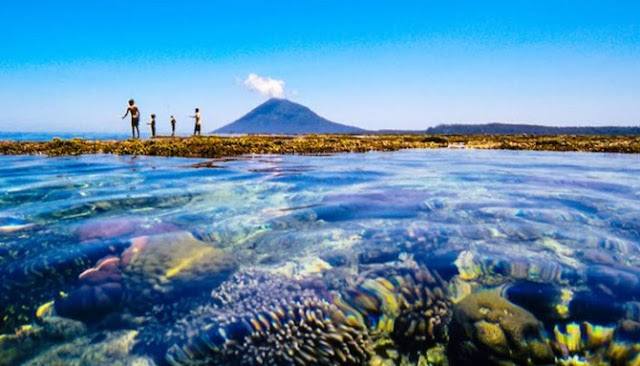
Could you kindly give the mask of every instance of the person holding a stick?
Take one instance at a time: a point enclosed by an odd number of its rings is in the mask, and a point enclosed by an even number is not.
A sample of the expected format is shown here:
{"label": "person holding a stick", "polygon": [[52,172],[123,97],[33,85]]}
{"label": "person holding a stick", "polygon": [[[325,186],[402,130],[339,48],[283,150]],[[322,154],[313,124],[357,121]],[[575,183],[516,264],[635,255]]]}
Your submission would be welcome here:
{"label": "person holding a stick", "polygon": [[198,108],[195,108],[195,115],[188,117],[196,119],[195,120],[194,135],[194,136],[199,135],[201,135],[201,118],[200,113]]}

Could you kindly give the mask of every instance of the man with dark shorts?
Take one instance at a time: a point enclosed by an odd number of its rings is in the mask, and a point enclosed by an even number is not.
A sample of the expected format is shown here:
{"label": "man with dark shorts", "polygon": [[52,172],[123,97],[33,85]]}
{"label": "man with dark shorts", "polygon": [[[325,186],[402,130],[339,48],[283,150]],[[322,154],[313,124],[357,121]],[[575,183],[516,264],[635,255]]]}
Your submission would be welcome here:
{"label": "man with dark shorts", "polygon": [[155,114],[151,114],[151,118],[150,123],[148,123],[151,127],[151,133],[152,137],[155,137],[156,127],[156,119],[155,121],[156,116]]}
{"label": "man with dark shorts", "polygon": [[172,136],[175,136],[175,131],[176,121],[173,115],[171,115],[171,121],[170,119],[172,131]]}
{"label": "man with dark shorts", "polygon": [[136,139],[136,135],[135,133],[137,130],[137,137],[139,140],[140,136],[139,125],[139,119],[140,115],[138,107],[134,104],[134,100],[130,99],[128,102],[129,106],[126,111],[125,115],[121,118],[126,119],[127,114],[131,113],[131,117],[132,137]]}
{"label": "man with dark shorts", "polygon": [[195,119],[194,136],[199,135],[201,135],[201,118],[200,113],[198,108],[195,108],[195,115],[191,116],[190,117]]}

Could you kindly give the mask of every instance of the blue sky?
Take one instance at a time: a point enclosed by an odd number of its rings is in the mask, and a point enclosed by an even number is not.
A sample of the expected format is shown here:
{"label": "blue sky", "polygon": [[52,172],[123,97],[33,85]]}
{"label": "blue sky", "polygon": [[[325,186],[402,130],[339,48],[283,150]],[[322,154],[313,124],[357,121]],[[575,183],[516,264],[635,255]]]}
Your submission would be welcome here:
{"label": "blue sky", "polygon": [[146,122],[150,113],[157,113],[160,133],[168,131],[170,113],[177,116],[179,132],[191,131],[192,123],[187,117],[195,107],[201,108],[204,131],[210,131],[234,120],[269,98],[244,85],[250,73],[284,82],[284,97],[308,106],[329,120],[371,129],[396,128],[421,129],[442,123],[473,123],[498,122],[555,125],[640,125],[640,2],[636,1],[387,1],[117,1],[24,1],[4,3],[0,18],[0,131],[63,131],[128,132],[128,122],[120,119],[129,98],[135,98]]}

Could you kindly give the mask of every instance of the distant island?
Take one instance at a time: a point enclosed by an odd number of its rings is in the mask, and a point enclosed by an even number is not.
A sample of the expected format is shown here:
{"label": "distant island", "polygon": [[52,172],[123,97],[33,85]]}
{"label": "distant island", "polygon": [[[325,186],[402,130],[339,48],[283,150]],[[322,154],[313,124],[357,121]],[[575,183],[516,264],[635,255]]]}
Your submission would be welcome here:
{"label": "distant island", "polygon": [[518,124],[492,123],[486,124],[444,124],[429,128],[419,133],[449,135],[515,135],[519,134],[538,135],[589,135],[593,136],[598,135],[640,135],[640,126],[634,127],[609,126],[591,127],[555,127],[538,125]]}
{"label": "distant island", "polygon": [[215,133],[258,134],[360,134],[368,131],[360,128],[332,122],[318,115],[305,106],[284,99],[272,98],[254,109],[239,119],[212,132]]}
{"label": "distant island", "polygon": [[640,126],[598,126],[562,127],[522,124],[492,123],[484,124],[443,124],[428,128],[424,130],[404,130],[388,129],[372,131],[368,133],[384,135],[413,135],[417,134],[438,135],[542,135],[553,136],[566,135],[589,136],[636,136],[640,135]]}
{"label": "distant island", "polygon": [[315,134],[365,134],[388,135],[413,135],[417,134],[440,135],[581,135],[597,136],[618,135],[640,135],[640,126],[630,127],[619,126],[581,127],[555,127],[538,125],[497,123],[477,124],[443,124],[421,130],[388,129],[378,130],[369,130],[345,124],[330,121],[320,116],[307,107],[286,99],[272,98],[252,110],[242,117],[212,132],[214,134],[287,134],[292,135]]}

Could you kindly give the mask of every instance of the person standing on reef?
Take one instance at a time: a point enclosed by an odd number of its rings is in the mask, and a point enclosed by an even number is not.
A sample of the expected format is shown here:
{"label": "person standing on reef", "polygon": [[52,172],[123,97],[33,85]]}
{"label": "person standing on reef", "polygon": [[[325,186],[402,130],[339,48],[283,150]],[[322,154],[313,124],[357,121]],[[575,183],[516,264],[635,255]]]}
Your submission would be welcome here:
{"label": "person standing on reef", "polygon": [[171,135],[172,137],[175,136],[175,131],[176,121],[173,115],[171,115],[171,121],[170,119],[172,131],[172,135]]}
{"label": "person standing on reef", "polygon": [[139,125],[139,119],[140,115],[139,110],[135,103],[133,99],[130,99],[128,102],[129,106],[126,111],[125,115],[121,118],[126,119],[127,114],[131,113],[131,117],[132,137],[136,139],[136,135],[135,133],[137,130],[137,137],[139,140],[140,136]]}
{"label": "person standing on reef", "polygon": [[195,108],[195,115],[189,117],[195,119],[194,136],[199,135],[201,135],[201,118],[200,113],[198,108]]}
{"label": "person standing on reef", "polygon": [[156,122],[155,120],[156,116],[155,114],[151,114],[151,119],[149,123],[147,124],[151,126],[151,131],[152,137],[155,137],[155,131]]}

